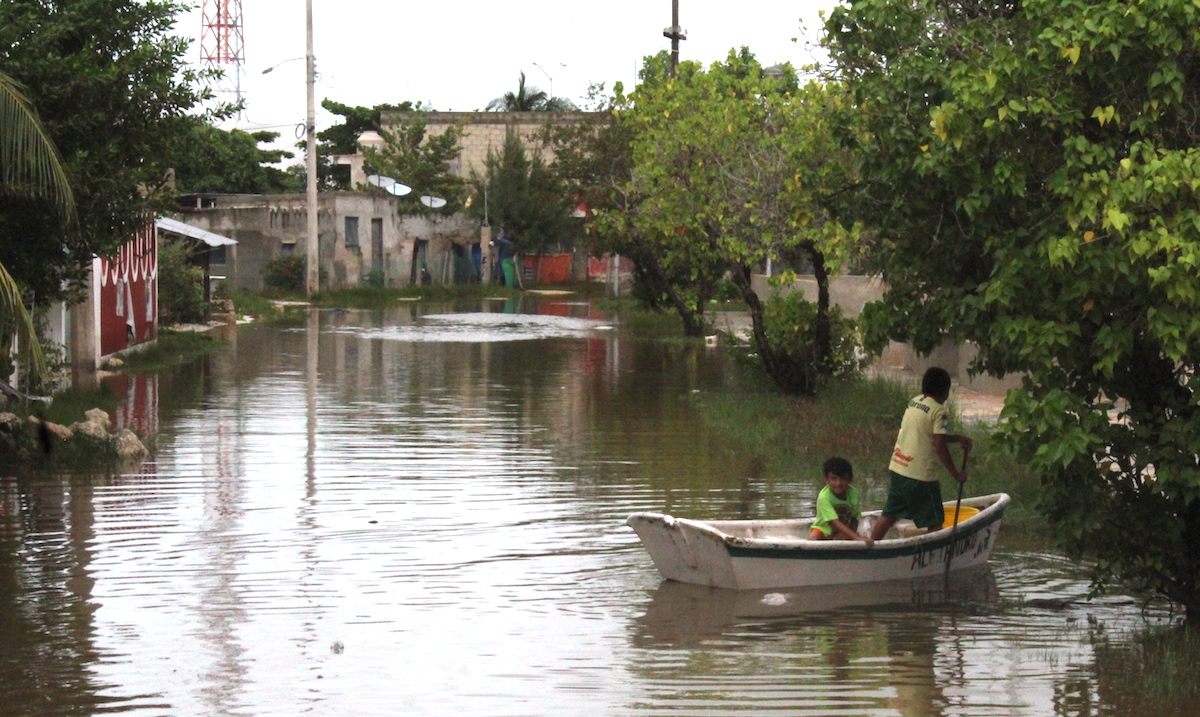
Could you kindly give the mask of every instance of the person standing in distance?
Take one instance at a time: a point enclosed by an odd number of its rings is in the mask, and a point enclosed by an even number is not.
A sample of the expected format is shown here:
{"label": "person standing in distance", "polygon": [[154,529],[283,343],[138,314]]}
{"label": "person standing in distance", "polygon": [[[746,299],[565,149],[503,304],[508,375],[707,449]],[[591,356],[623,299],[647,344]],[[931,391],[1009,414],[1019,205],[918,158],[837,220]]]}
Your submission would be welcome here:
{"label": "person standing in distance", "polygon": [[899,518],[910,518],[916,526],[927,530],[941,528],[945,519],[938,476],[940,463],[957,482],[965,483],[968,477],[967,471],[956,468],[948,444],[957,443],[963,446],[964,454],[970,451],[972,440],[967,436],[949,433],[946,403],[950,393],[951,379],[947,371],[939,367],[930,367],[922,378],[921,394],[910,400],[904,414],[889,466],[890,485],[887,500],[881,515],[872,528],[871,538],[879,541]]}

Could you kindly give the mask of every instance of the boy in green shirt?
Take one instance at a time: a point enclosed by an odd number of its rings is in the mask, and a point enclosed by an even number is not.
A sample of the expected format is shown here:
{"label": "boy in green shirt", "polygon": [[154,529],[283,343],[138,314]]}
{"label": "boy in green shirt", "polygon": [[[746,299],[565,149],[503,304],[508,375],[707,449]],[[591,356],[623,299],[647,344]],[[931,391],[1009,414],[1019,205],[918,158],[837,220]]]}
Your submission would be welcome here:
{"label": "boy in green shirt", "polygon": [[973,442],[966,436],[948,432],[948,412],[945,405],[950,392],[951,380],[948,372],[939,367],[930,367],[922,378],[922,394],[911,399],[905,412],[889,466],[890,484],[887,500],[880,517],[873,526],[872,539],[880,540],[899,518],[910,518],[918,528],[939,529],[945,520],[938,477],[939,464],[962,484],[967,481],[967,472],[956,467],[949,451],[949,444],[959,442],[968,453]]}
{"label": "boy in green shirt", "polygon": [[836,457],[828,459],[823,466],[823,471],[826,485],[818,494],[816,512],[817,513],[809,539],[814,540],[831,539],[864,541],[869,548],[874,542],[871,538],[856,533],[861,513],[859,491],[851,485],[853,478],[852,465],[845,459]]}

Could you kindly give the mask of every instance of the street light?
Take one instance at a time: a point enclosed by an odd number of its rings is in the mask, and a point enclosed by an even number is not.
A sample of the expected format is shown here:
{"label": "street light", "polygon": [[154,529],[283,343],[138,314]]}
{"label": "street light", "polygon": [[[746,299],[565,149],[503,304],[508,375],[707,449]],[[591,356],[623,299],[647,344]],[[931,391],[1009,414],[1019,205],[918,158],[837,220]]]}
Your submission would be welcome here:
{"label": "street light", "polygon": [[553,88],[553,79],[545,69],[541,65],[534,61],[533,65],[537,67],[546,75],[549,80],[550,84],[550,98],[552,101],[554,97]]}
{"label": "street light", "polygon": [[297,57],[295,58],[290,58],[265,69],[260,73],[264,75],[272,72],[283,64],[288,62],[302,60],[307,59],[303,57]]}
{"label": "street light", "polygon": [[319,239],[315,131],[315,62],[313,48],[312,0],[306,0],[307,10],[307,53],[305,57],[289,58],[263,70],[261,74],[266,75],[286,63],[299,60],[306,60],[307,105],[305,128],[306,154],[307,196],[306,287],[306,295],[311,299],[319,290]]}

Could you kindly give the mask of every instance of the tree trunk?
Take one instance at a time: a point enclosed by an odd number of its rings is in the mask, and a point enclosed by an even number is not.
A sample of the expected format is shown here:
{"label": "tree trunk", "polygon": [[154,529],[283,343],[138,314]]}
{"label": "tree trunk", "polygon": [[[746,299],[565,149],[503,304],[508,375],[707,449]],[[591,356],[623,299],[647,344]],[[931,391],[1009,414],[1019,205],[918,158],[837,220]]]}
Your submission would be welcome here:
{"label": "tree trunk", "polygon": [[85,300],[70,307],[71,333],[67,342],[70,349],[72,380],[72,386],[86,390],[94,388],[98,383],[97,372],[98,357],[95,315],[95,307],[91,283],[92,278],[88,281],[84,294]]}
{"label": "tree trunk", "polygon": [[1189,558],[1187,566],[1177,583],[1181,589],[1178,599],[1185,607],[1187,622],[1190,626],[1200,626],[1200,584],[1200,542],[1200,499],[1191,499],[1184,513],[1184,537],[1187,554]]}
{"label": "tree trunk", "polygon": [[684,326],[685,336],[696,338],[703,336],[705,324],[702,305],[694,309],[687,304],[669,282],[666,285],[668,298],[680,316]]}
{"label": "tree trunk", "polygon": [[705,327],[703,307],[703,299],[698,307],[693,308],[680,296],[673,283],[654,256],[648,252],[642,252],[638,259],[642,266],[657,277],[661,282],[668,299],[680,317],[683,324],[685,336],[696,338],[703,336]]}
{"label": "tree trunk", "polygon": [[825,265],[823,253],[810,244],[806,247],[809,252],[818,289],[817,313],[814,329],[819,373],[827,375],[831,374],[834,368],[832,358],[831,333],[829,314],[830,297],[829,292],[829,275]]}
{"label": "tree trunk", "polygon": [[789,394],[811,395],[812,386],[803,376],[789,370],[771,348],[766,335],[762,303],[752,286],[750,267],[743,264],[730,264],[730,271],[733,282],[738,286],[748,307],[752,322],[752,336],[766,371],[783,391]]}

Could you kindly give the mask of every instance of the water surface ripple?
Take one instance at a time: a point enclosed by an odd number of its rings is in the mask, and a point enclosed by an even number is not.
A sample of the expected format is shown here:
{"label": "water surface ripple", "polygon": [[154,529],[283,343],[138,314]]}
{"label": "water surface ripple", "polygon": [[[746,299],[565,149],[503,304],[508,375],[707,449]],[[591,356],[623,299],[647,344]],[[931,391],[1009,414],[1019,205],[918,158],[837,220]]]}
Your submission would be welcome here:
{"label": "water surface ripple", "polygon": [[1095,663],[1097,639],[1142,624],[1138,606],[1116,597],[1064,611],[1029,609],[1029,597],[1084,598],[1088,584],[1076,567],[1053,555],[1006,550],[1003,536],[991,569],[941,584],[736,593],[662,582],[623,519],[633,511],[664,508],[698,515],[812,510],[811,466],[782,477],[745,469],[754,458],[712,443],[688,396],[730,390],[721,354],[700,348],[632,341],[578,303],[554,308],[562,314],[424,314],[416,305],[385,315],[360,312],[315,315],[305,330],[252,326],[226,351],[159,378],[157,456],[134,471],[99,475],[67,473],[0,478],[0,671],[7,715],[455,715],[910,715],[1117,715],[1129,704]]}

